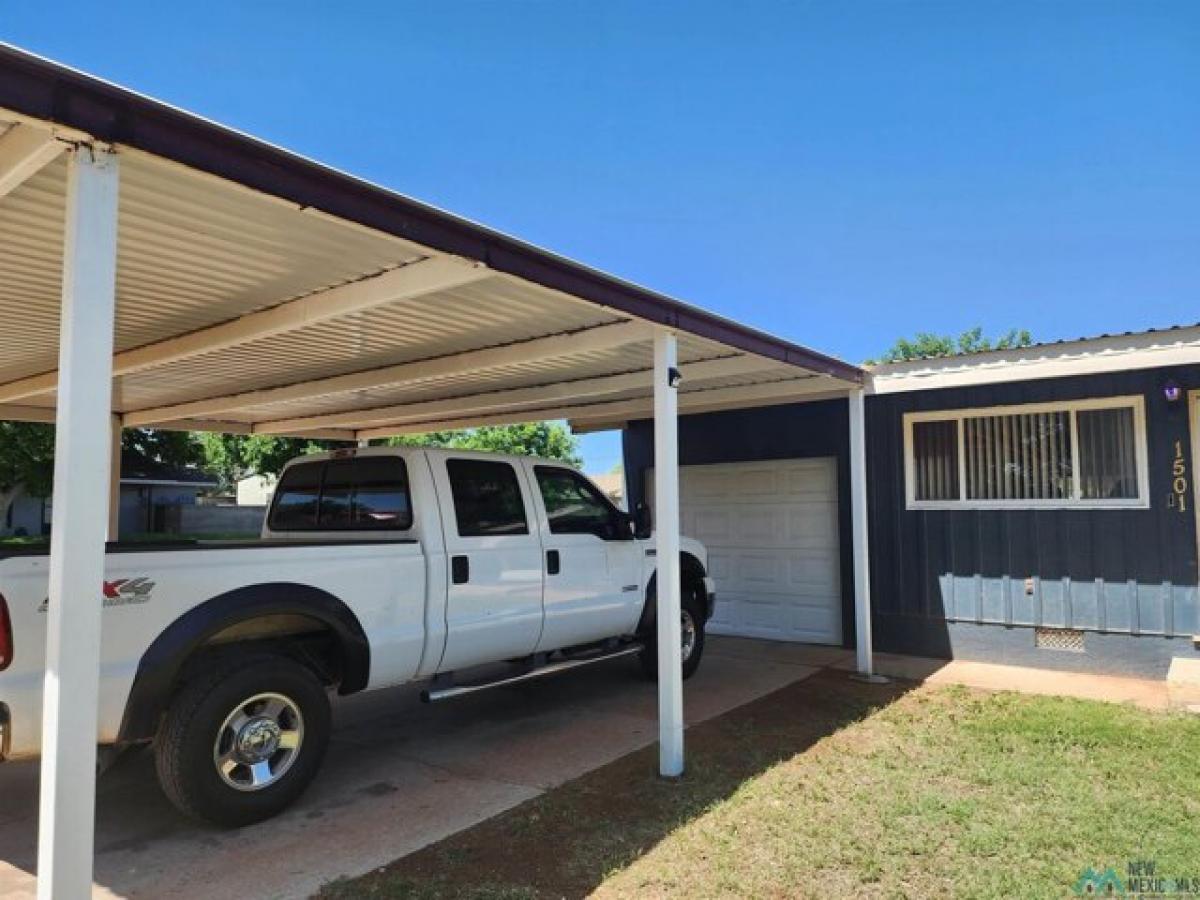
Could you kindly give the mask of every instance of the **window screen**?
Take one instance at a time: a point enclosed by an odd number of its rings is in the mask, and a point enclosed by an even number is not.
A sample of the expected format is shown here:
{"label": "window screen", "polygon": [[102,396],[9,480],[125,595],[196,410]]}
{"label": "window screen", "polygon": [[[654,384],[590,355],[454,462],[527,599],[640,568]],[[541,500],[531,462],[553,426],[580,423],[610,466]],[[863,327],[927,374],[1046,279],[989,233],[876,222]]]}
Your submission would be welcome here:
{"label": "window screen", "polygon": [[575,472],[551,466],[535,466],[535,473],[547,515],[551,534],[594,534],[604,538],[614,535],[615,510],[593,485]]}
{"label": "window screen", "polygon": [[446,463],[455,510],[458,534],[463,537],[507,535],[520,535],[529,533],[524,505],[516,473],[512,465],[508,463],[469,459],[449,459]]}
{"label": "window screen", "polygon": [[339,531],[406,530],[413,524],[406,470],[403,460],[395,457],[362,457],[296,464],[286,471],[276,492],[270,519],[270,529],[277,531]]}

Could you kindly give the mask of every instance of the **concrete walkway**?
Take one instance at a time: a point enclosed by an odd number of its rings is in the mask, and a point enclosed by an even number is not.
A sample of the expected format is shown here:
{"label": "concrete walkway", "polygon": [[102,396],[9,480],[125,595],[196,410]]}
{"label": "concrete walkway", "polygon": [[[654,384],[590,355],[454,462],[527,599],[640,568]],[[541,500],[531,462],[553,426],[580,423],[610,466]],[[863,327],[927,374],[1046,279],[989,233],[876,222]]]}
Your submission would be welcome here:
{"label": "concrete walkway", "polygon": [[[335,707],[336,732],[321,776],[297,806],[269,822],[232,832],[200,827],[180,817],[158,791],[150,753],[133,753],[100,780],[98,803],[95,895],[101,897],[194,898],[224,896],[305,897],[330,879],[366,872],[474,824],[656,740],[656,689],[642,678],[634,660],[619,660],[511,688],[499,689],[432,706],[421,705],[414,689],[405,688],[346,698]],[[842,649],[712,638],[704,664],[685,688],[685,708],[689,725],[721,714],[851,657]],[[0,898],[32,898],[35,893],[37,764],[0,765]]]}
{"label": "concrete walkway", "polygon": [[[1200,687],[1139,678],[1080,673],[961,660],[947,660],[879,653],[875,657],[875,668],[881,674],[893,678],[937,684],[955,684],[989,690],[1004,690],[1032,694],[1061,696],[1118,703],[1129,703],[1148,710],[1189,709],[1200,703]],[[836,664],[838,668],[854,671],[853,659]]]}

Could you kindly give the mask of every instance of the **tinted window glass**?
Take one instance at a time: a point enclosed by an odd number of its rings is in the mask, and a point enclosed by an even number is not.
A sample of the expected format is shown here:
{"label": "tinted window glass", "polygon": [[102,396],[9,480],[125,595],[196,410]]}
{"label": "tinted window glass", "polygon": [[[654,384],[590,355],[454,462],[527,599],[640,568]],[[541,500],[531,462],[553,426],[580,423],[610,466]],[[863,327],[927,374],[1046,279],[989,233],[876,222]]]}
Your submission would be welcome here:
{"label": "tinted window glass", "polygon": [[[409,490],[402,461],[384,458],[361,461],[367,463],[360,474],[354,508],[356,527],[405,528],[411,527],[412,519]],[[399,473],[392,468],[398,461]],[[401,475],[401,480],[397,481],[396,474]]]}
{"label": "tinted window glass", "polygon": [[616,519],[613,508],[595,487],[585,479],[572,471],[548,466],[536,466],[535,471],[539,488],[546,510],[551,532],[555,534],[587,533],[607,537],[615,534],[614,524]]}
{"label": "tinted window glass", "polygon": [[311,530],[334,531],[404,530],[412,526],[412,517],[406,471],[403,461],[393,457],[365,457],[354,459],[340,459],[295,465],[287,470],[278,489],[270,520],[271,528],[280,531]]}
{"label": "tinted window glass", "polygon": [[321,476],[324,464],[320,462],[296,464],[286,471],[275,493],[270,522],[271,529],[282,531],[295,530],[311,530],[316,528]]}
{"label": "tinted window glass", "polygon": [[528,526],[516,472],[509,463],[464,459],[451,459],[446,462],[454,503],[458,533],[461,537],[528,534]]}

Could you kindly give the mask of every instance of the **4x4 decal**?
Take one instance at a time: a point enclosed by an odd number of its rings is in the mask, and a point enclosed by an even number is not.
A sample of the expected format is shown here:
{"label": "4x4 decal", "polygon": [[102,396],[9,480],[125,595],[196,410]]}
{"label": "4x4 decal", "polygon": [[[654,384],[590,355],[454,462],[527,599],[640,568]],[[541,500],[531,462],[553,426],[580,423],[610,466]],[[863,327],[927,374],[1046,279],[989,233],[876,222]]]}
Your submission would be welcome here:
{"label": "4x4 decal", "polygon": [[106,601],[123,599],[127,602],[145,602],[149,597],[155,586],[155,582],[145,577],[130,579],[121,579],[103,582],[103,594]]}
{"label": "4x4 decal", "polygon": [[[150,600],[156,583],[147,577],[139,577],[130,579],[118,579],[102,582],[102,603],[104,607],[108,607],[146,603]],[[38,606],[38,612],[46,612],[49,605],[49,597]]]}

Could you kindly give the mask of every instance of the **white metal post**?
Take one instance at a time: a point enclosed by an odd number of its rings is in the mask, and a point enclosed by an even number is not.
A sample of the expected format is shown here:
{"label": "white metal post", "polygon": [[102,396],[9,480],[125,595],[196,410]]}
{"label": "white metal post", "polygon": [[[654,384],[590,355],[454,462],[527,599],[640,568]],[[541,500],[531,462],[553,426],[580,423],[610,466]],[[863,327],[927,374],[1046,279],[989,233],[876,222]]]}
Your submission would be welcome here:
{"label": "white metal post", "polygon": [[107,540],[114,542],[119,541],[120,499],[120,487],[123,425],[121,416],[113,413],[110,417],[109,492]]}
{"label": "white metal post", "polygon": [[859,675],[868,680],[877,680],[874,674],[871,619],[868,526],[866,446],[865,441],[865,406],[864,389],[852,390],[848,397],[850,457],[850,482],[856,630],[857,668]]}
{"label": "white metal post", "polygon": [[43,747],[38,858],[38,895],[41,900],[72,900],[91,896],[93,858],[97,714],[104,549],[109,494],[110,412],[114,320],[118,183],[118,160],[110,151],[81,146],[73,150],[68,169],[64,238],[58,396],[49,585],[47,656],[43,710]]}
{"label": "white metal post", "polygon": [[677,359],[676,337],[670,332],[657,332],[654,343],[654,363],[655,537],[657,584],[657,634],[660,750],[660,774],[665,777],[678,777],[684,769],[681,639],[681,592],[678,469],[677,391],[670,381]]}

